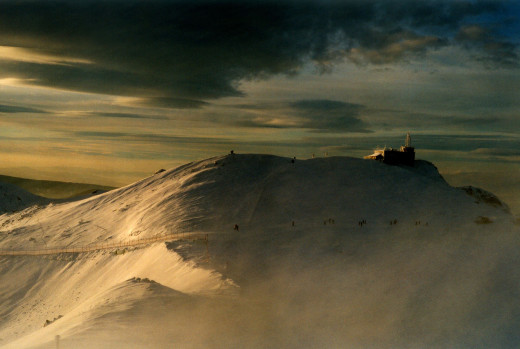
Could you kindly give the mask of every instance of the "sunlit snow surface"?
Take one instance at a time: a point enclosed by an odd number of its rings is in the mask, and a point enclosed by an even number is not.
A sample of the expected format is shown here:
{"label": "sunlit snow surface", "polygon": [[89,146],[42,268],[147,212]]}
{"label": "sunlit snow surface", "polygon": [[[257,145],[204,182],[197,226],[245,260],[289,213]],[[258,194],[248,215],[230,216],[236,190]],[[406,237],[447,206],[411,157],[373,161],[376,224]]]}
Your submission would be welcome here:
{"label": "sunlit snow surface", "polygon": [[520,346],[520,236],[507,207],[489,203],[480,196],[447,185],[432,164],[419,160],[415,167],[391,166],[374,161],[340,157],[314,159],[302,161],[265,155],[244,155],[236,154],[193,163],[152,176],[129,186],[79,201],[51,203],[6,187],[4,196],[21,198],[4,205],[0,223],[0,250],[42,249],[52,247],[77,247],[130,241],[171,233],[208,233],[208,241],[184,239],[133,247],[76,254],[0,257],[0,348],[54,348],[55,335],[60,335],[62,348],[218,348],[225,347],[346,348],[514,348]]}

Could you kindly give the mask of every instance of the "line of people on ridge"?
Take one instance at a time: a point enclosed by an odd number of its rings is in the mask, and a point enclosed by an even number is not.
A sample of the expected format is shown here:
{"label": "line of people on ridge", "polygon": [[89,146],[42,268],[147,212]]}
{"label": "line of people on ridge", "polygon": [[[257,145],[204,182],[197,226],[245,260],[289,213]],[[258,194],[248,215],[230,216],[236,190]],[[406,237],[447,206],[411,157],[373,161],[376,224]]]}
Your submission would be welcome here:
{"label": "line of people on ridge", "polygon": [[[324,226],[325,225],[330,224],[328,225],[335,224],[335,220],[331,218],[329,218],[323,221]],[[361,219],[363,220],[358,221],[358,227],[362,227],[367,224],[367,223],[366,219]],[[392,219],[394,220],[390,220],[390,225],[395,225],[398,223],[397,219]],[[239,225],[235,223],[234,228],[235,231],[239,231]],[[415,226],[421,225],[421,221],[419,220],[414,222]],[[294,227],[295,225],[295,220],[291,221],[291,226]],[[427,226],[429,225],[427,221],[424,225]]]}

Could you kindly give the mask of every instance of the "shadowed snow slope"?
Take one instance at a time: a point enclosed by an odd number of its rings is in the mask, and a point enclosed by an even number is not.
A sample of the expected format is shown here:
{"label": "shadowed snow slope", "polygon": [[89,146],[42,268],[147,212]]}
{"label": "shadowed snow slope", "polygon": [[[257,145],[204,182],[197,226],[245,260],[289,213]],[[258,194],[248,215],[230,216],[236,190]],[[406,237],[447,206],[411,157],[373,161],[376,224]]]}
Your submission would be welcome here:
{"label": "shadowed snow slope", "polygon": [[[154,175],[129,186],[83,200],[37,206],[0,216],[0,250],[113,243],[168,233],[196,232],[208,234],[210,242],[179,240],[120,251],[116,250],[52,256],[0,257],[0,344],[8,348],[47,347],[59,333],[65,348],[110,348],[118,345],[131,348],[210,347],[349,347],[353,348],[492,347],[512,348],[519,346],[520,306],[520,282],[518,250],[520,241],[511,216],[494,196],[491,203],[447,184],[431,163],[417,160],[414,167],[388,165],[375,161],[338,157],[294,161],[276,156],[235,154],[192,163]],[[492,194],[473,188],[472,192]]]}
{"label": "shadowed snow slope", "polygon": [[48,200],[34,195],[14,185],[6,183],[0,182],[0,213],[18,211],[33,205],[47,203]]}

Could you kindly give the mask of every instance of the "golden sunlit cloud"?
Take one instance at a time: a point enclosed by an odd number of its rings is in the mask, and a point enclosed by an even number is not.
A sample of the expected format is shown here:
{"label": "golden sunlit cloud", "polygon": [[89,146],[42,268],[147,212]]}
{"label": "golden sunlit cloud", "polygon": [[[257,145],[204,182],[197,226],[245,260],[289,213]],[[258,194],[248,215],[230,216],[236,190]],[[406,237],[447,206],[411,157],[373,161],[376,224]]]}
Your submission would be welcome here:
{"label": "golden sunlit cloud", "polygon": [[5,86],[20,87],[24,87],[29,86],[29,83],[34,80],[30,79],[8,78],[3,78],[1,79],[0,80],[0,85]]}
{"label": "golden sunlit cloud", "polygon": [[115,105],[129,107],[137,107],[142,106],[146,99],[144,98],[139,97],[121,96],[116,96],[114,97],[113,98],[113,104]]}
{"label": "golden sunlit cloud", "polygon": [[0,60],[6,60],[22,62],[43,64],[60,65],[65,65],[73,63],[87,64],[91,64],[92,62],[88,60],[84,59],[70,57],[58,56],[42,53],[32,50],[20,47],[6,46],[0,46]]}

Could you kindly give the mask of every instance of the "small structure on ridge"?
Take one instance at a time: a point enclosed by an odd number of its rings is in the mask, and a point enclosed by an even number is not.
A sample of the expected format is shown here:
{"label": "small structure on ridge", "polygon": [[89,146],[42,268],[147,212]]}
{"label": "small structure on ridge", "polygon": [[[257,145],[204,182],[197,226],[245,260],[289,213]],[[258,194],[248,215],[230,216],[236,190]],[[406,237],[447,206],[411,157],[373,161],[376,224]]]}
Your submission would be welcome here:
{"label": "small structure on ridge", "polygon": [[397,165],[401,164],[410,166],[414,166],[415,156],[415,151],[411,144],[411,138],[409,133],[407,133],[405,145],[400,147],[400,149],[387,148],[379,149],[375,149],[373,154],[364,157],[365,159],[369,159],[378,160],[388,164]]}

